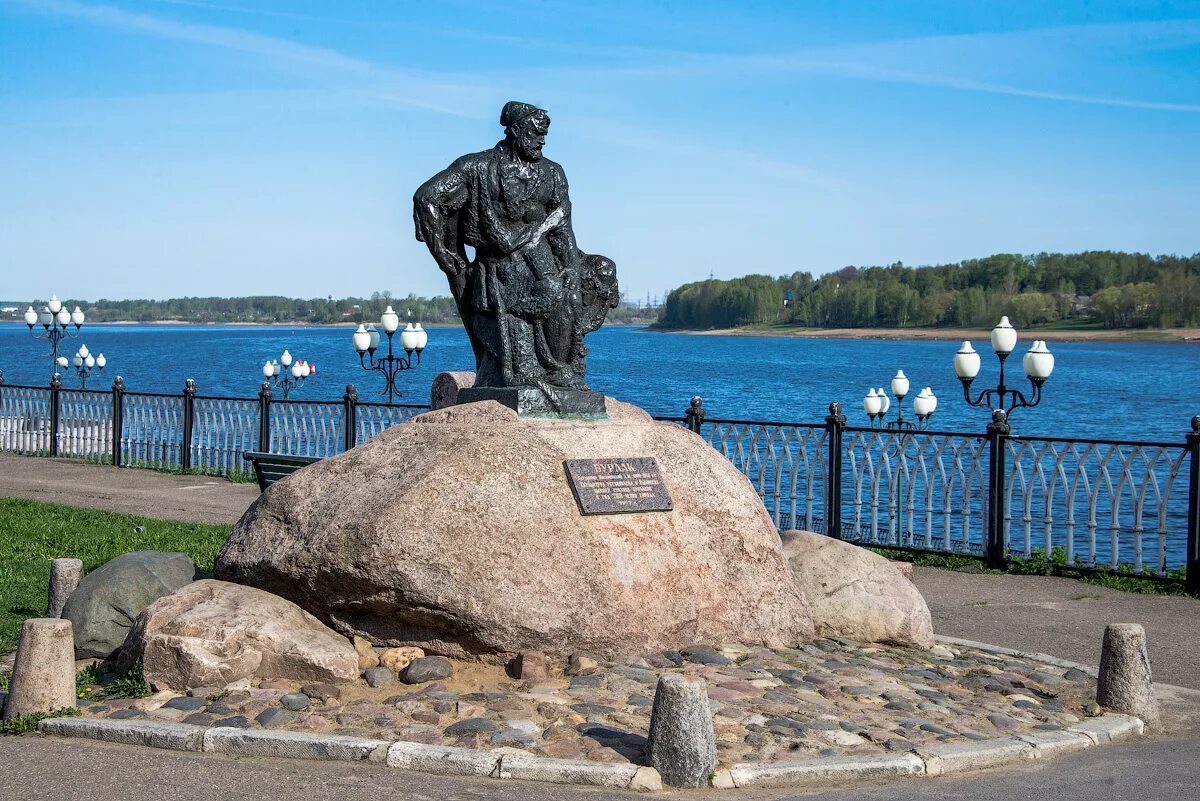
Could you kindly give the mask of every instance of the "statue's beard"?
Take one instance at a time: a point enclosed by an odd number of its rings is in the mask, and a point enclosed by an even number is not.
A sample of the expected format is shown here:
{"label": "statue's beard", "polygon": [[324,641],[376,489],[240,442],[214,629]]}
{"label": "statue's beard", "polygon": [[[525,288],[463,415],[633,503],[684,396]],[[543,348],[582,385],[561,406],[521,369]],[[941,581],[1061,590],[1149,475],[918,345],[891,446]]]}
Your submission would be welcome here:
{"label": "statue's beard", "polygon": [[529,162],[538,162],[543,159],[542,147],[534,143],[526,141],[518,137],[514,141],[515,150],[520,158]]}

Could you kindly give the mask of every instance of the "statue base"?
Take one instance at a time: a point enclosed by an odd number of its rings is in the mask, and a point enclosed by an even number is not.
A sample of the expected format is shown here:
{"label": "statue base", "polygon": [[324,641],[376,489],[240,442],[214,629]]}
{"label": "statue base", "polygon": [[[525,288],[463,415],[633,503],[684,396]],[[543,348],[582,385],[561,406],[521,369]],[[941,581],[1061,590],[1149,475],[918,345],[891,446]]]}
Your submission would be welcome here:
{"label": "statue base", "polygon": [[475,387],[461,389],[458,393],[457,405],[488,400],[493,400],[517,412],[518,417],[530,419],[608,419],[604,393],[558,388],[551,388],[552,398],[537,387]]}

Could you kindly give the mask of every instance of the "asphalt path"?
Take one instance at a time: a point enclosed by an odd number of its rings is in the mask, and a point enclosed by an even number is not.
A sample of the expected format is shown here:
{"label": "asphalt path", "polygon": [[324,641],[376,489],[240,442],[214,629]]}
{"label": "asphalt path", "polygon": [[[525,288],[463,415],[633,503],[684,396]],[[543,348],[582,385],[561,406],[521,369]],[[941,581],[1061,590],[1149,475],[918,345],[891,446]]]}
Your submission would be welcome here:
{"label": "asphalt path", "polygon": [[123,468],[85,463],[79,460],[0,454],[0,497],[15,497],[158,518],[216,524],[236,522],[260,492],[255,484],[236,484],[220,478],[192,475],[175,475],[148,470]]}
{"label": "asphalt path", "polygon": [[[395,770],[378,765],[272,759],[233,759],[217,755],[188,754],[78,740],[26,736],[0,739],[0,797],[14,801],[212,801],[249,798],[258,801],[347,801],[351,799],[388,799],[392,801],[566,801],[628,801],[639,796],[630,792],[488,779],[459,779]],[[652,798],[768,800],[801,798],[846,801],[896,801],[926,799],[973,801],[1012,801],[1016,799],[1044,799],[1048,801],[1192,801],[1200,796],[1200,742],[1194,739],[1134,743],[1090,749],[1077,755],[959,777],[909,778],[887,784],[853,788],[830,787],[817,792],[736,790],[724,791],[663,792]]]}

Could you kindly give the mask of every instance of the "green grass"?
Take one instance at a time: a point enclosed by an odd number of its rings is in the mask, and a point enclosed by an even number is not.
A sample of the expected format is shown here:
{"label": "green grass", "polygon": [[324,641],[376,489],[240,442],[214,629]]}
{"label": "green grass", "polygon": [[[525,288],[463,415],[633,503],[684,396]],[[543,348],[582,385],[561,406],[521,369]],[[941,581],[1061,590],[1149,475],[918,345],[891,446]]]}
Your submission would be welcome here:
{"label": "green grass", "polygon": [[162,520],[18,499],[0,498],[0,654],[15,649],[23,619],[46,615],[50,560],[54,558],[80,558],[86,571],[91,571],[120,554],[140,550],[176,551],[188,554],[200,569],[211,569],[217,550],[227,537],[231,527]]}
{"label": "green grass", "polygon": [[38,712],[19,716],[10,721],[0,723],[0,736],[31,733],[36,731],[38,722],[42,720],[52,718],[76,716],[80,714],[79,709],[72,707],[64,707],[49,713]]}
{"label": "green grass", "polygon": [[1031,557],[1010,560],[1006,570],[994,570],[986,568],[980,559],[949,554],[926,553],[874,547],[868,549],[891,560],[910,562],[917,565],[951,570],[1022,575],[1051,575],[1072,578],[1086,584],[1139,594],[1188,595],[1183,582],[1186,572],[1182,569],[1169,571],[1167,577],[1178,581],[1165,581],[1139,577],[1128,564],[1120,566],[1116,572],[1079,570],[1066,566],[1066,551],[1056,548],[1049,557],[1039,549],[1033,549]]}

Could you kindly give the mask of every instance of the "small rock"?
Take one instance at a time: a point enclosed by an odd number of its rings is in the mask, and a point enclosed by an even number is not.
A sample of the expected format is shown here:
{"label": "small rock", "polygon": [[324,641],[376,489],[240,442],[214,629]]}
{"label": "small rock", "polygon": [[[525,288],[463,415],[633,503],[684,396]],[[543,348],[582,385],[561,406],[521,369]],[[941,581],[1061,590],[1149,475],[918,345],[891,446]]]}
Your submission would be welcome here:
{"label": "small rock", "polygon": [[340,698],[341,690],[337,687],[331,684],[325,683],[314,683],[303,686],[300,691],[311,699],[315,699],[324,702],[334,699]]}
{"label": "small rock", "polygon": [[603,688],[606,678],[605,674],[601,673],[593,673],[591,674],[574,676],[569,684],[570,689],[599,689]]}
{"label": "small rock", "polygon": [[207,699],[200,697],[176,697],[166,702],[163,706],[167,708],[188,711],[197,711],[202,709],[208,705]]}
{"label": "small rock", "polygon": [[686,661],[692,662],[697,664],[712,665],[724,665],[733,664],[731,660],[711,646],[705,645],[695,645],[681,650],[681,654]]}
{"label": "small rock", "polygon": [[998,714],[991,714],[986,717],[996,728],[1008,731],[1020,728],[1020,724],[1015,720],[1006,716]]}
{"label": "small rock", "polygon": [[446,728],[443,733],[448,736],[454,736],[478,733],[489,733],[494,732],[499,728],[496,723],[486,718],[470,718],[455,723]]}
{"label": "small rock", "polygon": [[410,714],[413,720],[423,723],[432,724],[439,724],[441,721],[441,717],[437,712],[426,710],[418,710]]}
{"label": "small rock", "polygon": [[571,705],[572,710],[584,715],[607,715],[618,711],[613,707],[599,704],[589,703],[580,703]]}
{"label": "small rock", "polygon": [[930,655],[942,659],[954,659],[956,655],[953,651],[946,647],[941,645],[934,645],[929,651]]}
{"label": "small rock", "polygon": [[310,699],[308,695],[298,692],[293,693],[289,693],[280,698],[280,703],[286,710],[295,711],[301,711],[307,709],[310,703]]}
{"label": "small rock", "polygon": [[259,682],[259,688],[269,690],[275,690],[288,691],[292,688],[288,681],[281,679],[268,679]]}
{"label": "small rock", "polygon": [[221,727],[251,728],[251,721],[242,715],[238,715],[221,719],[214,721],[213,725]]}
{"label": "small rock", "polygon": [[222,688],[214,687],[199,687],[197,688],[192,688],[187,691],[187,696],[195,698],[200,698],[212,700],[226,693]]}
{"label": "small rock", "polygon": [[1088,681],[1091,677],[1089,674],[1076,668],[1069,668],[1064,674],[1063,678],[1070,682],[1077,682]]}
{"label": "small rock", "polygon": [[505,728],[492,734],[490,738],[491,745],[523,745],[532,744],[534,740],[534,736],[528,733],[509,728]]}
{"label": "small rock", "polygon": [[415,660],[425,656],[423,649],[413,646],[404,646],[402,647],[388,648],[379,655],[379,664],[399,673]]}
{"label": "small rock", "polygon": [[448,658],[437,656],[433,656],[415,659],[410,663],[401,676],[401,681],[407,684],[418,684],[433,681],[450,677],[453,673],[453,665]]}
{"label": "small rock", "polygon": [[369,686],[376,688],[386,687],[396,683],[397,677],[395,671],[385,667],[380,666],[367,669],[363,674],[363,676]]}
{"label": "small rock", "polygon": [[146,717],[144,713],[135,709],[123,709],[109,715],[109,719],[118,720],[137,719]]}
{"label": "small rock", "polygon": [[365,671],[380,664],[379,656],[375,652],[370,641],[358,636],[352,636],[352,643],[358,658],[358,668],[360,673]]}
{"label": "small rock", "polygon": [[272,728],[286,725],[296,720],[297,716],[295,712],[277,708],[270,708],[260,713],[255,719],[260,725],[266,728]]}
{"label": "small rock", "polygon": [[216,716],[206,712],[197,712],[189,715],[182,720],[183,723],[192,725],[209,726],[216,720]]}
{"label": "small rock", "polygon": [[594,670],[599,667],[599,661],[594,657],[590,655],[582,653],[576,653],[569,657],[566,673],[569,676],[574,676]]}
{"label": "small rock", "polygon": [[551,677],[551,669],[549,660],[546,654],[540,651],[528,650],[519,653],[512,663],[512,672],[515,678],[526,680],[544,680]]}

